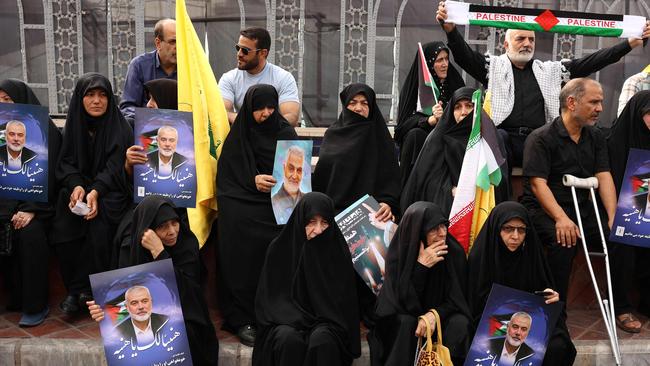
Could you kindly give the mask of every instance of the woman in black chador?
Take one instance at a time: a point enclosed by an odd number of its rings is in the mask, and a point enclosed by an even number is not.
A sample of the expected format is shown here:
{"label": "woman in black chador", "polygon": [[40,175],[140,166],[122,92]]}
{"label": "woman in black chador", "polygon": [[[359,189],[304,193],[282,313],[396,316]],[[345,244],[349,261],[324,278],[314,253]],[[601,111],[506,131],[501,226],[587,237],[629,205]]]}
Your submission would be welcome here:
{"label": "woman in black chador", "polygon": [[[145,198],[135,208],[129,237],[130,245],[121,248],[124,252],[120,258],[122,267],[144,264],[157,260],[172,259],[187,336],[194,365],[218,365],[219,346],[214,327],[211,321],[201,286],[201,272],[206,273],[200,258],[198,241],[188,227],[185,209],[176,208],[170,200],[161,196],[153,195]],[[102,309],[92,301],[87,303],[91,316],[97,321],[101,321],[103,317]]]}
{"label": "woman in black chador", "polygon": [[[472,94],[476,90],[467,86],[455,91],[436,127],[428,136],[407,181],[402,192],[401,201],[401,207],[407,207],[417,201],[424,201],[433,202],[441,208],[445,216],[449,216],[461,170],[473,121],[473,111]],[[500,185],[495,189],[496,203],[507,200],[509,196],[507,179],[502,179]],[[502,176],[507,178],[507,165],[505,161],[501,167]],[[499,146],[503,156],[505,156],[505,148],[499,140]]]}
{"label": "woman in black chador", "polygon": [[[650,250],[646,248],[612,243],[609,253],[612,267],[612,278],[621,278],[621,280],[613,282],[626,285],[613,287],[616,318],[618,326],[627,332],[636,333],[640,332],[642,324],[633,314],[633,306],[630,300],[628,292],[634,287],[638,287],[639,299],[638,310],[646,315],[650,315],[650,291],[649,287],[650,271],[647,265],[650,255]],[[644,90],[636,93],[629,101],[613,125],[608,141],[608,147],[611,172],[618,196],[624,184],[631,184],[623,181],[630,148],[650,150],[650,90]],[[636,205],[643,208],[642,213],[648,203],[648,194],[636,196]],[[639,286],[634,286],[637,279]],[[635,271],[638,278],[635,280]]]}
{"label": "woman in black chador", "polygon": [[399,167],[397,162],[395,145],[390,135],[383,116],[377,105],[374,91],[366,84],[350,84],[340,94],[343,109],[337,121],[326,130],[320,149],[319,159],[312,178],[313,190],[324,193],[333,199],[337,214],[366,194],[373,196],[380,203],[381,209],[377,212],[379,221],[385,221],[399,212]]}
{"label": "woman in black chador", "polygon": [[[22,310],[22,316],[19,322],[19,326],[35,326],[41,324],[45,319],[49,311],[48,304],[48,260],[49,256],[48,235],[51,219],[54,215],[54,208],[58,192],[54,175],[62,138],[61,134],[53,122],[49,119],[48,130],[48,202],[44,203],[22,201],[7,199],[0,200],[0,219],[2,223],[11,222],[14,233],[16,246],[7,266],[1,265],[11,272],[10,281],[11,296],[8,310]],[[41,105],[38,99],[30,87],[20,80],[12,79],[5,79],[0,84],[0,94],[5,93],[0,98],[0,102]]]}
{"label": "woman in black chador", "polygon": [[[119,111],[109,80],[98,73],[88,73],[78,78],[68,111],[60,157],[56,169],[56,178],[61,187],[52,235],[61,263],[61,271],[68,295],[59,307],[66,313],[78,312],[80,304],[91,298],[88,274],[109,270],[112,253],[112,242],[117,225],[132,202],[125,193],[119,174],[124,165],[126,150],[133,139],[132,130]],[[70,211],[78,202],[87,204],[90,211],[83,216],[78,216]]]}
{"label": "woman in black chador", "polygon": [[[528,292],[543,291],[547,292],[546,303],[559,302],[559,294],[554,290],[553,279],[544,255],[542,245],[536,233],[527,211],[523,205],[515,202],[504,202],[494,208],[479,233],[470,251],[468,259],[468,284],[467,297],[472,315],[472,333],[476,330],[493,283]],[[566,313],[563,311],[550,338],[544,360],[543,365],[572,365],[576,355],[576,351],[570,337],[565,323]]]}
{"label": "woman in black chador", "polygon": [[235,331],[244,345],[253,346],[255,335],[255,317],[254,302],[257,285],[268,245],[280,232],[281,227],[277,225],[272,209],[270,190],[276,182],[272,176],[273,164],[277,141],[298,139],[295,131],[278,111],[278,94],[274,87],[264,84],[258,84],[248,89],[244,102],[224,143],[218,163],[217,178],[217,201],[219,209],[218,230],[218,252],[220,272],[220,287],[219,300],[226,327]]}
{"label": "woman in black chador", "polygon": [[299,202],[279,236],[270,244],[258,287],[255,306],[258,324],[258,332],[253,353],[253,366],[313,365],[334,366],[351,365],[352,361],[360,355],[360,334],[353,266],[349,250],[344,238],[334,220],[334,208],[332,200],[322,193],[308,193]]}
{"label": "woman in black chador", "polygon": [[376,313],[378,319],[375,327],[368,336],[372,365],[400,366],[413,364],[418,336],[425,336],[425,322],[417,318],[423,315],[428,318],[430,324],[435,324],[433,315],[429,310],[436,309],[440,316],[443,335],[443,344],[449,348],[454,364],[462,365],[470,344],[469,311],[463,292],[466,282],[466,257],[463,249],[453,236],[447,234],[447,220],[438,206],[429,202],[416,202],[406,210],[396,233],[391,242],[388,251],[384,284],[377,300]]}
{"label": "woman in black chador", "polygon": [[394,137],[400,148],[401,187],[405,185],[411,170],[427,136],[439,121],[445,108],[454,92],[465,85],[463,79],[449,59],[450,53],[448,47],[442,42],[437,41],[428,43],[422,46],[428,69],[440,92],[438,105],[434,107],[431,116],[416,110],[418,101],[419,79],[419,53],[417,52],[408,74],[400,91],[397,122]]}

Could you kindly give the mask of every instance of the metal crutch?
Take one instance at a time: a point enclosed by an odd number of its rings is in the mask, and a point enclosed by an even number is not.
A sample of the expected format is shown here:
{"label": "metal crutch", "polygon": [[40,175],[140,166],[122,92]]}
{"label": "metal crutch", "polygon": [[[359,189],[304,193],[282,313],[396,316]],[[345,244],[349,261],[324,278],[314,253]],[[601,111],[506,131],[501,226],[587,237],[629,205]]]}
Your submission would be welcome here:
{"label": "metal crutch", "polygon": [[[586,260],[600,308],[607,330],[610,340],[616,363],[616,365],[621,365],[621,358],[614,316],[614,305],[609,261],[608,258],[608,250],[599,213],[594,189],[598,189],[598,181],[596,177],[584,178],[578,178],[568,174],[563,176],[563,185],[571,188],[571,190],[584,251],[586,256]],[[593,252],[589,252],[587,246],[580,213],[576,192],[576,188],[589,189],[596,216],[603,249],[603,253]],[[591,263],[590,256],[605,257],[606,277],[608,289],[608,295],[609,299],[602,299]]]}

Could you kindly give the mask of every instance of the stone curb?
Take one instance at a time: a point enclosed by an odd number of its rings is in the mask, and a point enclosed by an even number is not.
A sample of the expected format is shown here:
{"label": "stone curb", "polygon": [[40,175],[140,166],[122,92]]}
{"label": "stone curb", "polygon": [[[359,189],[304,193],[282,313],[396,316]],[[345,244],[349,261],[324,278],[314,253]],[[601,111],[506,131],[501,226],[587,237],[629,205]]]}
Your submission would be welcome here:
{"label": "stone curb", "polygon": [[[106,366],[103,346],[98,340],[67,339],[29,338],[0,338],[0,365],[5,366],[77,365],[88,366]],[[614,365],[609,343],[606,339],[597,341],[574,341],[579,353],[574,366],[595,366]],[[650,365],[650,340],[644,339],[627,339],[621,341],[620,347],[623,354],[623,365]],[[244,346],[238,343],[222,343],[220,349],[219,366],[247,366],[251,365],[252,348]],[[354,362],[353,366],[369,366],[368,344],[364,342],[362,346],[362,356]]]}

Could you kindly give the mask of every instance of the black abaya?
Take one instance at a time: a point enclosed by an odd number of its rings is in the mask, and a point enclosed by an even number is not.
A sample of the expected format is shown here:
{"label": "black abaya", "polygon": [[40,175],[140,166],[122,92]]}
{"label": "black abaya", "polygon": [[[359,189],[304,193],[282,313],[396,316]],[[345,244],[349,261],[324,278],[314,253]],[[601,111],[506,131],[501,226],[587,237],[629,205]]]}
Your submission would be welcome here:
{"label": "black abaya", "polygon": [[[504,202],[494,208],[479,233],[470,251],[468,259],[468,278],[467,297],[472,315],[472,325],[475,332],[486,302],[493,284],[498,284],[527,292],[542,291],[548,288],[554,289],[553,277],[544,255],[542,245],[527,211],[523,205],[515,202]],[[569,334],[565,322],[567,314],[563,312],[556,324],[555,330],[551,334],[543,365],[572,365],[576,355],[576,351]],[[515,218],[522,220],[526,226],[525,242],[514,251],[509,251],[500,235],[502,225]]]}
{"label": "black abaya", "polygon": [[[17,239],[15,252],[10,264],[12,274],[11,285],[13,306],[22,307],[23,312],[29,314],[41,312],[47,306],[48,290],[48,266],[49,252],[47,235],[50,228],[49,220],[54,216],[54,208],[58,191],[56,185],[55,170],[62,139],[60,132],[50,118],[48,125],[48,203],[22,201],[5,199],[0,202],[0,220],[4,222],[10,221],[14,214],[21,212],[33,213],[34,217],[26,227],[15,231]],[[14,103],[37,105],[42,105],[30,87],[22,81],[14,79],[5,79],[0,84],[0,89],[6,92]]]}
{"label": "black abaya", "polygon": [[376,313],[379,319],[368,337],[371,350],[371,365],[412,365],[415,354],[417,319],[433,308],[437,310],[441,319],[443,334],[443,344],[449,348],[452,356],[456,361],[464,359],[469,347],[469,310],[463,292],[466,281],[466,260],[463,248],[451,235],[447,234],[446,241],[448,252],[443,260],[428,268],[417,262],[421,243],[426,241],[426,233],[448,220],[437,205],[427,202],[416,202],[407,209],[388,249],[385,280],[377,301]]}
{"label": "black abaya", "polygon": [[[608,141],[609,161],[612,175],[618,196],[621,190],[630,148],[650,150],[650,130],[643,121],[643,116],[650,112],[650,90],[645,90],[636,93],[629,101],[613,125]],[[636,271],[640,299],[638,309],[647,314],[650,306],[650,290],[648,286],[650,278],[650,272],[647,268],[646,262],[650,256],[650,249],[615,243],[610,243],[610,258],[613,278],[619,278],[614,282],[621,285],[612,288],[615,294],[615,311],[617,315],[631,312],[633,307],[629,298],[629,292],[633,287]]]}
{"label": "black abaya", "polygon": [[[127,239],[126,233],[117,233],[126,238],[124,242],[130,242],[129,246],[125,248],[124,253],[130,253],[120,258],[124,266],[129,266],[142,264],[157,260],[172,259],[185,324],[193,362],[196,365],[217,365],[219,348],[218,341],[214,327],[210,319],[208,308],[204,298],[200,279],[203,265],[200,259],[198,241],[189,228],[185,220],[179,219],[185,215],[185,210],[176,208],[170,200],[161,196],[146,196],[134,210],[130,234]],[[159,215],[165,205],[174,209],[181,225],[175,245],[171,246],[164,246],[164,250],[154,259],[149,251],[141,245],[141,237],[147,229],[153,229]]]}
{"label": "black abaya", "polygon": [[[360,338],[353,267],[348,246],[334,220],[334,208],[332,200],[322,193],[308,193],[299,202],[281,233],[269,246],[256,296],[256,310],[258,329],[253,355],[253,366],[314,365],[350,365],[353,359],[360,355]],[[315,215],[320,215],[331,225],[315,238],[307,240],[305,227]]]}
{"label": "black abaya", "polygon": [[[261,174],[271,175],[277,140],[297,140],[297,133],[279,113],[277,92],[271,85],[259,84],[248,89],[242,107],[225,140],[218,163],[217,178],[217,203],[219,208],[218,231],[219,241],[218,252],[221,277],[221,286],[219,294],[220,306],[226,327],[236,330],[242,326],[255,324],[254,300],[258,281],[268,245],[282,229],[277,224],[272,210],[270,194],[258,191],[255,184],[255,176]],[[254,120],[253,111],[268,106],[269,102],[276,110],[261,124]]]}
{"label": "black abaya", "polygon": [[[395,215],[399,214],[399,167],[397,162],[395,146],[376,101],[375,92],[366,84],[350,84],[339,94],[343,109],[337,121],[326,130],[320,149],[318,162],[312,178],[313,190],[324,193],[333,199],[336,211],[340,212],[366,194],[373,196],[379,202],[388,204]],[[367,118],[347,109],[348,102],[359,93],[367,98],[370,113]]]}
{"label": "black abaya", "polygon": [[[470,133],[472,128],[473,112],[469,114],[457,124],[453,113],[455,104],[462,100],[471,100],[474,89],[469,87],[464,87],[456,90],[435,129],[428,136],[406,183],[402,192],[401,201],[401,207],[407,207],[417,201],[424,201],[433,202],[441,208],[445,216],[449,215],[453,203],[452,188],[457,187]],[[502,179],[500,184],[495,189],[495,199],[497,203],[509,199],[508,179]],[[505,161],[501,167],[502,176],[507,178],[507,165]],[[505,153],[505,148],[499,140],[500,150]]]}
{"label": "black abaya", "polygon": [[[52,236],[62,262],[62,275],[69,293],[73,295],[89,292],[88,274],[109,270],[112,247],[111,243],[118,223],[132,202],[121,186],[120,173],[124,165],[126,150],[133,140],[132,130],[117,107],[110,82],[102,75],[95,73],[89,73],[80,77],[76,84],[67,116],[61,152],[56,170],[57,181],[61,186]],[[82,187],[87,195],[92,190],[98,191],[98,214],[94,219],[86,220],[72,213],[68,206],[71,194],[76,186]],[[86,111],[83,105],[83,99],[87,91],[101,89],[107,95],[107,110],[101,117],[92,117]]]}
{"label": "black abaya", "polygon": [[[416,111],[418,98],[419,80],[419,54],[417,51],[414,60],[400,92],[397,121],[394,137],[400,148],[401,187],[405,185],[409,175],[427,136],[433,128],[428,122],[429,115]],[[423,45],[423,50],[429,71],[440,91],[439,99],[444,109],[455,91],[466,84],[450,60],[447,73],[447,78],[441,81],[433,67],[435,60],[441,51],[445,51],[451,56],[450,51],[443,42],[435,41]]]}

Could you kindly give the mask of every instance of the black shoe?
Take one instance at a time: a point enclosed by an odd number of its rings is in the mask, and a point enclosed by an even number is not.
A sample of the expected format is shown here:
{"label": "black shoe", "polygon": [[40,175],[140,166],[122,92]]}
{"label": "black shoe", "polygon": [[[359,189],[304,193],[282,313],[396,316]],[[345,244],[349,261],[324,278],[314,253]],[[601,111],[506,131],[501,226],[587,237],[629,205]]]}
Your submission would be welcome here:
{"label": "black shoe", "polygon": [[245,325],[241,327],[240,327],[237,332],[237,336],[240,338],[240,342],[245,345],[251,347],[253,347],[255,342],[256,332],[256,328],[252,325]]}
{"label": "black shoe", "polygon": [[86,302],[89,301],[93,301],[94,299],[92,295],[93,294],[85,293],[81,293],[79,296],[79,300],[78,300],[80,309],[84,309],[88,307],[87,306]]}
{"label": "black shoe", "polygon": [[80,308],[78,304],[79,300],[79,296],[77,295],[68,295],[64,300],[64,301],[60,303],[59,307],[61,311],[68,315],[73,315],[79,312]]}

